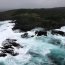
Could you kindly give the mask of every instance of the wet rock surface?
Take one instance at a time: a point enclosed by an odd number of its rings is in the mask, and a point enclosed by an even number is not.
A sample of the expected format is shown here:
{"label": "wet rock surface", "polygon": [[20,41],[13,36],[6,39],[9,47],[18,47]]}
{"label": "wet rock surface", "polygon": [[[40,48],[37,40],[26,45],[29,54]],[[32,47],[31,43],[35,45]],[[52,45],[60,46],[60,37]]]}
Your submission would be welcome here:
{"label": "wet rock surface", "polygon": [[52,30],[51,32],[54,36],[54,34],[58,34],[64,36],[65,36],[65,32],[57,30]]}
{"label": "wet rock surface", "polygon": [[2,47],[0,47],[1,48],[0,51],[0,57],[4,57],[8,55],[6,54],[9,54],[13,56],[17,56],[19,53],[17,51],[16,53],[14,49],[15,47],[19,49],[19,48],[23,48],[23,46],[22,46],[16,42],[18,40],[14,39],[6,39],[4,42],[3,40]]}
{"label": "wet rock surface", "polygon": [[43,36],[41,35],[47,36],[47,31],[37,31],[36,30],[35,35],[39,36]]}
{"label": "wet rock surface", "polygon": [[28,38],[28,33],[23,33],[25,34],[21,35],[22,38]]}
{"label": "wet rock surface", "polygon": [[[45,35],[43,36],[47,36],[48,32],[48,30],[41,28],[44,30],[36,30],[34,33],[34,35],[29,35],[30,34],[28,32],[26,32],[20,36],[23,38],[30,38],[35,36],[35,35],[40,36]],[[52,30],[51,29],[51,34],[54,35],[58,35],[58,34],[62,36],[65,36],[65,32],[58,30],[54,30],[56,29]],[[50,31],[50,30],[49,29],[49,31]]]}
{"label": "wet rock surface", "polygon": [[0,57],[4,57],[8,55],[4,53],[0,53]]}
{"label": "wet rock surface", "polygon": [[20,36],[23,38],[29,38],[34,37],[34,35],[30,35],[26,32]]}

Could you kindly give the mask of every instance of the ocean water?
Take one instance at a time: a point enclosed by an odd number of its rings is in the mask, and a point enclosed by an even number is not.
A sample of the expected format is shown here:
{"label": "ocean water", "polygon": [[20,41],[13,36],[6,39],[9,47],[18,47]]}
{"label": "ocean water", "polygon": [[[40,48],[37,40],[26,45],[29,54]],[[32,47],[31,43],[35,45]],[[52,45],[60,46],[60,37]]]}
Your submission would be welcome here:
{"label": "ocean water", "polygon": [[[25,47],[18,49],[14,48],[16,49],[14,50],[20,54],[16,56],[12,56],[8,54],[6,57],[0,57],[0,65],[13,65],[11,64],[16,65],[65,65],[65,36],[57,35],[52,35],[50,31],[47,32],[47,36],[41,35],[43,36],[37,36],[33,33],[37,30],[40,30],[41,28],[32,29],[31,31],[28,31],[28,34],[31,35],[29,36],[34,35],[34,37],[26,38],[22,38],[21,35],[25,32],[21,32],[18,30],[13,31],[12,29],[15,24],[16,23],[8,23],[12,21],[8,20],[9,21],[0,21],[0,46],[1,46],[3,41],[9,38],[10,39],[16,39],[19,44]],[[56,30],[58,30],[65,31],[65,27],[64,26],[59,29]]]}

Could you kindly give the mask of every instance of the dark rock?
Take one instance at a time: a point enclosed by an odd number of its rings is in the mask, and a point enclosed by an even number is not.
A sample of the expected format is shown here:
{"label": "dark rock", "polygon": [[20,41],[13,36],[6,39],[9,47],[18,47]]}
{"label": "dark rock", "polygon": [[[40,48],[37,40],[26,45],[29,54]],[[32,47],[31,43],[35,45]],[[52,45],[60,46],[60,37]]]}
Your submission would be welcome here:
{"label": "dark rock", "polygon": [[55,35],[53,34],[58,34],[64,36],[65,36],[65,32],[57,30],[53,30],[52,29],[51,34]]}
{"label": "dark rock", "polygon": [[18,41],[15,39],[5,39],[13,42],[14,41]]}
{"label": "dark rock", "polygon": [[30,36],[33,37],[34,37],[34,35]]}
{"label": "dark rock", "polygon": [[23,38],[30,38],[35,36],[33,35],[29,35],[27,32],[22,35],[20,36]]}
{"label": "dark rock", "polygon": [[4,57],[8,55],[4,53],[0,53],[0,57]]}
{"label": "dark rock", "polygon": [[13,53],[12,56],[16,56],[20,53]]}
{"label": "dark rock", "polygon": [[20,48],[21,47],[22,48],[24,47],[19,44],[15,42],[14,42],[10,44],[12,44],[12,46]]}
{"label": "dark rock", "polygon": [[2,50],[3,49],[5,49],[12,48],[12,44],[7,43],[3,44]]}
{"label": "dark rock", "polygon": [[23,38],[27,38],[28,37],[28,33],[24,33],[24,34],[20,36]]}
{"label": "dark rock", "polygon": [[1,50],[3,53],[7,53],[11,54],[14,53],[14,50],[10,48],[9,49],[5,49]]}
{"label": "dark rock", "polygon": [[45,31],[37,31],[36,30],[35,35],[39,36],[43,35],[47,36],[47,32]]}
{"label": "dark rock", "polygon": [[[65,26],[65,13],[64,15],[65,11],[65,7],[61,7],[57,8],[58,7],[54,8],[52,8],[48,9],[50,8],[46,9],[48,8],[43,9],[45,8],[37,9],[17,9],[9,11],[1,12],[0,13],[0,20],[3,20],[1,21],[6,20],[14,20],[15,22],[15,24],[14,29],[19,29],[24,31],[28,31],[36,27],[41,27],[51,29],[56,29],[62,27],[60,26]],[[17,21],[15,21],[15,20],[16,20]],[[22,22],[21,23],[21,21],[22,21]]]}
{"label": "dark rock", "polygon": [[7,48],[15,49],[11,46],[3,46],[5,47],[1,47],[1,49],[9,49]]}
{"label": "dark rock", "polygon": [[4,54],[7,53],[13,56],[19,55],[17,54],[19,53],[15,53],[14,50],[15,49],[8,48],[10,49],[5,49],[0,51]]}
{"label": "dark rock", "polygon": [[7,39],[4,41],[11,43],[17,41],[16,39]]}
{"label": "dark rock", "polygon": [[3,56],[3,57],[6,56],[6,53],[11,55],[14,56],[18,55],[20,53],[16,53],[14,47],[19,48],[23,48],[23,46],[22,46],[16,42],[18,40],[14,39],[6,39],[4,42],[3,40],[2,47],[0,47],[1,48],[0,52],[1,50],[0,57]]}
{"label": "dark rock", "polygon": [[13,49],[12,45],[13,46],[15,47],[19,47],[23,48],[23,46],[22,46],[16,42],[16,39],[6,39],[2,44],[3,47],[1,48],[5,49],[12,48]]}

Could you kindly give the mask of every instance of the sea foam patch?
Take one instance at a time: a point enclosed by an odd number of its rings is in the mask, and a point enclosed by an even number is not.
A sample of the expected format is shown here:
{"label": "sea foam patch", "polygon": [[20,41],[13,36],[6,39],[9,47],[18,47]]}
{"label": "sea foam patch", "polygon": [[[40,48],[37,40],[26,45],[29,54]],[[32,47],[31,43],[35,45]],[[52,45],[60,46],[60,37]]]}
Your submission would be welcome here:
{"label": "sea foam patch", "polygon": [[[8,55],[4,57],[0,57],[0,65],[13,65],[11,64],[16,65],[46,65],[44,64],[48,65],[52,65],[53,63],[53,65],[57,64],[58,65],[59,62],[58,62],[60,59],[60,57],[63,62],[63,64],[60,62],[60,65],[63,65],[64,65],[65,61],[64,63],[65,59],[64,61],[65,56],[63,55],[65,55],[64,50],[65,52],[65,36],[54,34],[54,35],[50,33],[52,32],[48,31],[47,33],[47,36],[41,35],[43,36],[39,36],[35,35],[35,31],[41,31],[39,30],[44,31],[44,29],[40,28],[34,29],[30,31],[25,32],[17,31],[19,30],[15,31],[15,29],[13,32],[12,28],[14,27],[15,23],[12,23],[12,20],[7,20],[9,21],[4,21],[0,22],[0,47],[3,47],[2,46],[3,40],[5,42],[6,39],[11,39],[9,40],[14,39],[16,39],[16,43],[24,47],[22,48],[18,48],[11,46],[14,48],[14,52],[18,52],[19,54],[15,56],[10,55],[12,54],[6,53]],[[25,33],[28,33],[29,36],[32,36],[33,34],[33,37],[26,38],[22,38],[21,35]],[[58,29],[64,32],[65,28],[65,27],[60,27],[62,28]],[[0,52],[1,52],[1,48],[0,48]],[[55,60],[53,59],[51,58],[55,58]],[[55,62],[56,59],[56,64]],[[13,42],[12,44],[14,44]],[[59,53],[58,52],[59,49]],[[58,56],[59,55],[59,58]],[[52,61],[53,60],[55,61]]]}

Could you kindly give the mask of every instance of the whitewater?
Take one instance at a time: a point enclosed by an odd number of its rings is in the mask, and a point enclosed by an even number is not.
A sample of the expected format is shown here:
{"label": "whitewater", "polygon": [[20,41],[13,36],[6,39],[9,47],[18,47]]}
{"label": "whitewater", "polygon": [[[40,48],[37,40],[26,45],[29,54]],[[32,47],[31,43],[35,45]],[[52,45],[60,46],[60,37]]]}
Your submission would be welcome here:
{"label": "whitewater", "polygon": [[[37,36],[35,35],[35,31],[40,29],[41,28],[35,29],[33,29],[29,31],[27,31],[29,35],[30,36],[34,35],[34,37],[27,38],[23,38],[20,36],[26,32],[21,32],[18,30],[12,30],[13,26],[14,28],[15,23],[12,23],[12,20],[9,20],[5,21],[0,21],[0,46],[1,46],[3,41],[7,39],[16,39],[17,40],[17,44],[18,43],[24,47],[19,49],[15,48],[15,52],[17,52],[20,54],[16,56],[12,56],[8,54],[6,57],[0,57],[0,65],[13,65],[11,64],[16,65],[65,65],[65,36],[62,36],[58,34],[59,35],[53,35],[52,36],[51,31],[47,31],[47,36],[41,35],[43,36]],[[65,32],[65,27],[64,26],[59,29],[55,29],[57,30],[60,30],[64,32]]]}

